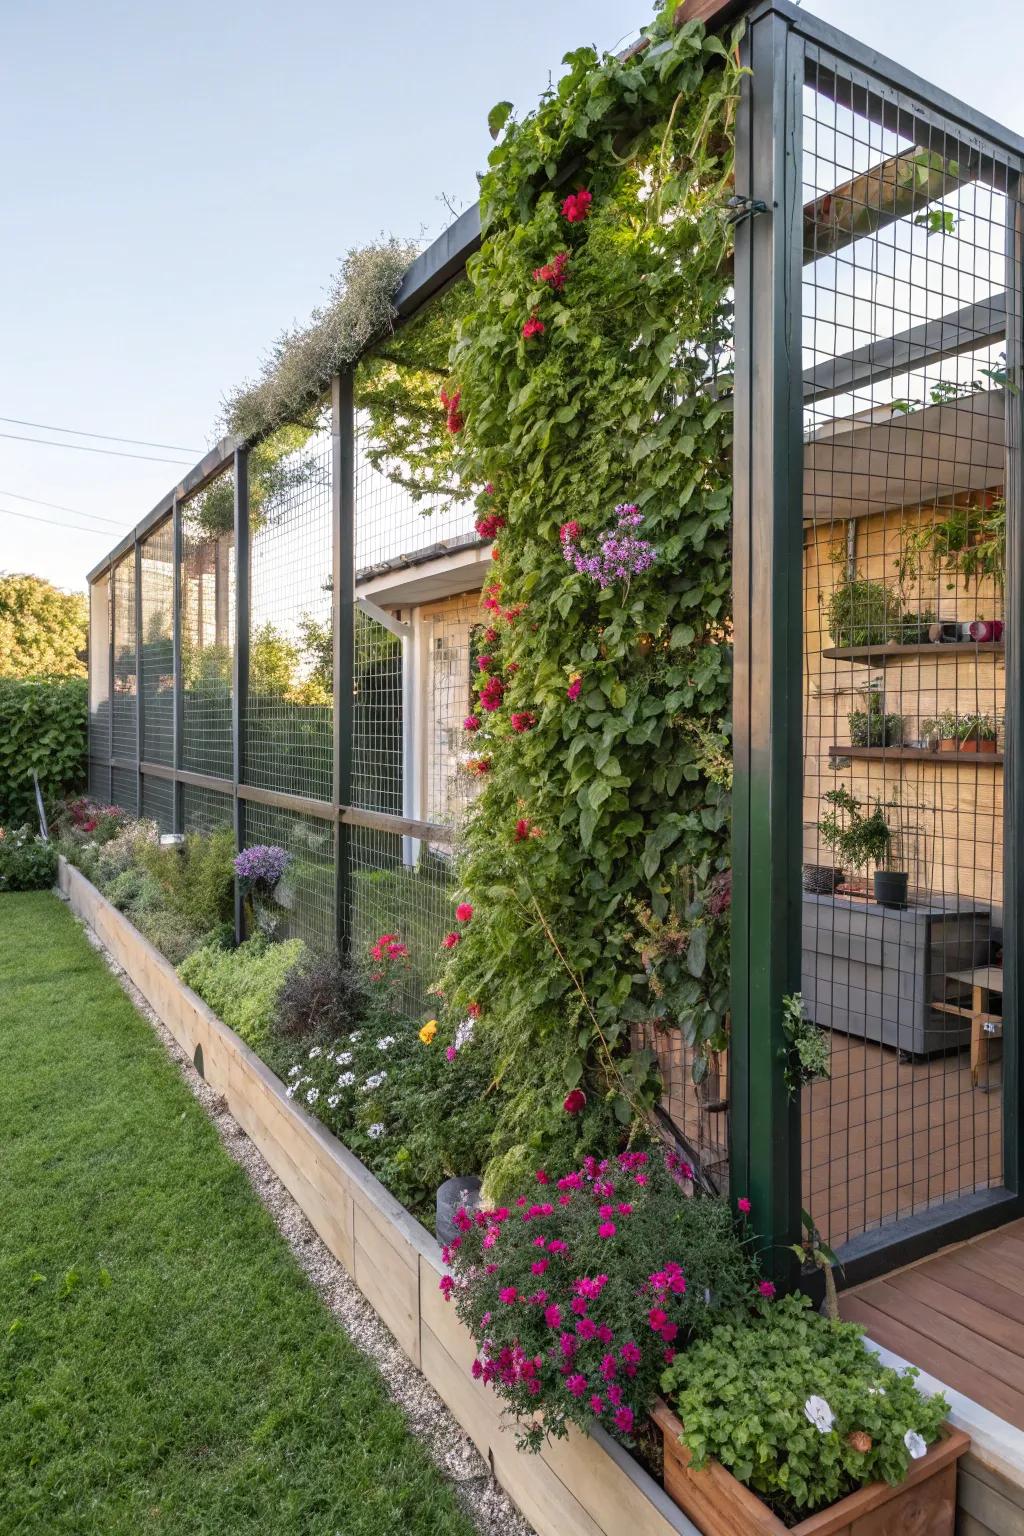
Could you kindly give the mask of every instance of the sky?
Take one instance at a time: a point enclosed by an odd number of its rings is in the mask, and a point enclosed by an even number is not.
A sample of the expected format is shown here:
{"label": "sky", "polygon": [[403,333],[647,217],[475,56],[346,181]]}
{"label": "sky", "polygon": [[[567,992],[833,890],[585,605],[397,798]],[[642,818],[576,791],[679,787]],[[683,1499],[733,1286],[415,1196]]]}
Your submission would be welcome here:
{"label": "sky", "polygon": [[[478,0],[470,5],[424,5],[421,0],[355,6],[351,0],[306,0],[300,10],[265,0],[13,0],[5,9],[0,79],[0,138],[5,160],[0,241],[0,418],[0,464],[0,570],[33,571],[69,589],[84,587],[85,574],[219,436],[222,395],[254,372],[276,334],[309,316],[347,249],[389,234],[428,241],[471,201],[488,151],[487,111],[503,98],[528,111],[569,48],[584,42],[611,49],[628,41],[651,12],[644,0]],[[1024,34],[1009,0],[904,0],[804,0],[804,7],[1023,133]],[[65,434],[63,428],[166,445],[158,447]],[[15,436],[78,446],[37,446]],[[109,456],[84,449],[111,449],[140,458]]]}

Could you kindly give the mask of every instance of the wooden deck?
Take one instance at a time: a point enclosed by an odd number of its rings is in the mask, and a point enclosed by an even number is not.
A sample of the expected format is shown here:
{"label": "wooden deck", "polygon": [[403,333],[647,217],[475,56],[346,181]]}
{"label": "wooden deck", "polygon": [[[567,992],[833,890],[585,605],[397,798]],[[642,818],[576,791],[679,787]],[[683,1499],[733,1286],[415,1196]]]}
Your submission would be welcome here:
{"label": "wooden deck", "polygon": [[840,1304],[843,1317],[862,1324],[876,1343],[905,1358],[1016,1427],[1024,1431],[1024,1220],[1020,1220],[841,1295]]}

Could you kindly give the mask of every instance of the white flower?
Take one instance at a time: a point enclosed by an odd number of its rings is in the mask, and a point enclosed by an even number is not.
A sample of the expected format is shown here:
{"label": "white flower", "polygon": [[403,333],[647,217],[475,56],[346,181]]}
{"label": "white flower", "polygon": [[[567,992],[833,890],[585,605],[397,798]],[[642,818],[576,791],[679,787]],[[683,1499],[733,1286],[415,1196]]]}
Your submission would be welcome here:
{"label": "white flower", "polygon": [[387,1035],[377,1040],[377,1047],[379,1051],[386,1051],[394,1044],[395,1040],[394,1036]]}
{"label": "white flower", "polygon": [[315,1104],[319,1097],[319,1091],[316,1087],[308,1089],[306,1096],[306,1101],[311,1105]]}
{"label": "white flower", "polygon": [[825,1399],[816,1395],[811,1395],[804,1404],[804,1412],[809,1422],[813,1425],[823,1434],[830,1432],[834,1426],[834,1415],[829,1405]]}
{"label": "white flower", "polygon": [[383,1071],[372,1075],[367,1078],[363,1085],[363,1091],[368,1092],[376,1089],[387,1079],[387,1073]]}
{"label": "white flower", "polygon": [[385,1128],[384,1123],[376,1122],[368,1127],[367,1135],[376,1140],[384,1134]]}
{"label": "white flower", "polygon": [[294,1065],[289,1069],[288,1078],[296,1078],[300,1073],[302,1068],[298,1065]]}
{"label": "white flower", "polygon": [[312,1060],[317,1059],[322,1053],[322,1048],[318,1046],[315,1046],[310,1049],[307,1059]]}
{"label": "white flower", "polygon": [[346,1088],[352,1085],[355,1080],[355,1075],[352,1071],[348,1071],[341,1074],[337,1080],[337,1087]]}
{"label": "white flower", "polygon": [[874,1385],[867,1388],[869,1395],[880,1395],[885,1396],[886,1392],[885,1387]]}
{"label": "white flower", "polygon": [[292,1099],[296,1093],[297,1084],[292,1084],[286,1088],[286,1098]]}
{"label": "white flower", "polygon": [[927,1452],[927,1444],[923,1437],[917,1432],[909,1429],[904,1436],[904,1443],[912,1459],[919,1459],[925,1456]]}
{"label": "white flower", "polygon": [[467,1018],[458,1026],[454,1038],[454,1043],[456,1050],[461,1050],[465,1044],[469,1043],[473,1039],[474,1031],[474,1022],[471,1018]]}
{"label": "white flower", "polygon": [[353,1053],[350,1051],[343,1051],[338,1053],[335,1059],[337,1064],[343,1066],[350,1064],[353,1058]]}
{"label": "white flower", "polygon": [[361,1037],[361,1032],[357,1031],[350,1034],[349,1038],[351,1043],[358,1043]]}
{"label": "white flower", "polygon": [[339,1102],[340,1096],[335,1094],[327,1097],[327,1103],[329,1108],[334,1109]]}

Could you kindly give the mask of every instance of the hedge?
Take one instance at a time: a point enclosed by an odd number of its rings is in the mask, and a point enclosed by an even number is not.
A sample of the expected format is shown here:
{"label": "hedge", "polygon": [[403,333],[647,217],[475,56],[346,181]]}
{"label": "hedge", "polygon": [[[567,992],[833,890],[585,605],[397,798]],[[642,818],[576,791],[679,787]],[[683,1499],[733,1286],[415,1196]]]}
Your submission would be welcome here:
{"label": "hedge", "polygon": [[83,678],[45,678],[41,679],[0,679],[0,826],[17,825],[37,820],[32,773],[35,769],[46,802],[84,789],[87,771],[87,684]]}

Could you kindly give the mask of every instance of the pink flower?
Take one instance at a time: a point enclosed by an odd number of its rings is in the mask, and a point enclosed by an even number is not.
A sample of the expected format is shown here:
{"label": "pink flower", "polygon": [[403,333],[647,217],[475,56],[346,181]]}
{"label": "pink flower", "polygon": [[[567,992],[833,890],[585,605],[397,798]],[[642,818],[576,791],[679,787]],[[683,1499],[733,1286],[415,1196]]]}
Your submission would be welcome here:
{"label": "pink flower", "polygon": [[665,1344],[670,1344],[674,1342],[678,1335],[678,1326],[673,1323],[668,1323],[659,1330],[660,1336]]}
{"label": "pink flower", "polygon": [[517,733],[523,733],[535,727],[537,723],[537,715],[531,711],[512,712],[510,722],[513,730]]}
{"label": "pink flower", "polygon": [[489,676],[487,681],[480,693],[480,703],[485,712],[494,712],[499,709],[503,700],[505,688],[501,679],[496,676]]}
{"label": "pink flower", "polygon": [[495,487],[493,482],[488,481],[484,487],[484,493],[488,495],[493,495],[495,492]]}
{"label": "pink flower", "polygon": [[580,531],[580,527],[579,522],[573,519],[568,521],[561,526],[559,532],[559,538],[562,543],[571,542],[578,538]]}
{"label": "pink flower", "polygon": [[575,1352],[577,1347],[577,1341],[575,1335],[564,1331],[560,1336],[559,1343],[562,1354],[567,1357],[571,1357]]}
{"label": "pink flower", "polygon": [[614,1355],[608,1353],[602,1359],[600,1367],[602,1376],[608,1381],[613,1380],[617,1373],[618,1365]]}
{"label": "pink flower", "polygon": [[570,1394],[577,1398],[582,1397],[587,1389],[587,1380],[582,1374],[576,1373],[567,1378],[566,1387]]}
{"label": "pink flower", "polygon": [[544,1274],[549,1265],[549,1260],[547,1258],[535,1261],[531,1265],[531,1272],[535,1275],[539,1276]]}
{"label": "pink flower", "polygon": [[649,1313],[649,1324],[652,1330],[658,1331],[664,1327],[669,1321],[667,1312],[666,1314],[662,1308],[652,1308]]}
{"label": "pink flower", "polygon": [[472,919],[474,912],[473,906],[469,903],[459,903],[455,910],[455,916],[458,922],[463,923],[467,923]]}
{"label": "pink flower", "polygon": [[545,332],[546,327],[535,311],[523,325],[522,330],[523,339],[530,339]]}
{"label": "pink flower", "polygon": [[488,673],[493,664],[493,657],[489,654],[482,654],[477,659],[477,665],[479,672]]}
{"label": "pink flower", "polygon": [[572,223],[583,222],[587,219],[592,201],[592,195],[587,189],[583,188],[576,193],[569,195],[563,202],[561,211],[567,222]]}
{"label": "pink flower", "polygon": [[445,1055],[448,1062],[450,1063],[456,1061],[457,1053],[455,1046],[450,1044],[445,1051]]}
{"label": "pink flower", "polygon": [[752,1208],[750,1199],[746,1197],[740,1197],[737,1201],[737,1207],[740,1212],[745,1215],[749,1214]]}
{"label": "pink flower", "polygon": [[566,1243],[559,1239],[551,1239],[548,1244],[548,1251],[551,1253],[565,1253],[568,1251]]}
{"label": "pink flower", "polygon": [[617,1409],[614,1418],[615,1427],[622,1433],[628,1434],[632,1432],[634,1424],[634,1418],[633,1411],[627,1406],[622,1406]]}
{"label": "pink flower", "polygon": [[511,1285],[504,1288],[499,1291],[499,1299],[507,1305],[513,1304],[517,1298],[518,1293],[516,1287]]}
{"label": "pink flower", "polygon": [[597,1337],[597,1325],[593,1320],[587,1317],[583,1317],[576,1323],[576,1331],[578,1336],[585,1340],[590,1341]]}
{"label": "pink flower", "polygon": [[474,1379],[479,1379],[483,1372],[483,1365],[480,1359],[476,1358],[472,1363],[471,1370],[471,1374]]}
{"label": "pink flower", "polygon": [[463,724],[463,729],[468,732],[476,732],[480,727],[480,721],[478,717],[471,714],[464,719]]}
{"label": "pink flower", "polygon": [[575,702],[580,696],[582,689],[582,678],[577,674],[571,681],[567,688],[567,696],[569,700]]}
{"label": "pink flower", "polygon": [[544,1319],[547,1326],[553,1329],[559,1328],[561,1324],[561,1311],[558,1305],[553,1304],[545,1308],[544,1315]]}
{"label": "pink flower", "polygon": [[492,1228],[487,1232],[482,1241],[482,1248],[489,1249],[494,1246],[497,1240],[499,1228]]}
{"label": "pink flower", "polygon": [[549,1177],[546,1171],[542,1168],[535,1170],[535,1179],[538,1184],[545,1185],[549,1184]]}
{"label": "pink flower", "polygon": [[595,1415],[599,1415],[604,1412],[604,1403],[602,1398],[597,1394],[593,1394],[589,1400],[589,1405],[591,1410]]}
{"label": "pink flower", "polygon": [[444,1275],[439,1283],[439,1289],[443,1294],[446,1301],[450,1300],[455,1284],[454,1278],[449,1275]]}
{"label": "pink flower", "polygon": [[576,1295],[571,1302],[571,1308],[573,1312],[579,1316],[585,1315],[588,1308],[588,1301],[586,1297],[582,1295]]}
{"label": "pink flower", "polygon": [[620,1404],[622,1400],[622,1389],[619,1385],[612,1384],[606,1388],[606,1395],[609,1401],[614,1405]]}
{"label": "pink flower", "polygon": [[486,540],[493,540],[501,529],[506,525],[506,520],[502,515],[493,512],[478,516],[475,520],[474,526],[480,537]]}
{"label": "pink flower", "polygon": [[615,1225],[611,1220],[600,1224],[598,1231],[599,1238],[607,1239],[615,1236],[617,1230]]}
{"label": "pink flower", "polygon": [[760,1282],[758,1288],[760,1295],[769,1300],[775,1299],[776,1293],[776,1288],[773,1282],[766,1280]]}
{"label": "pink flower", "polygon": [[582,1089],[575,1088],[568,1094],[563,1102],[563,1108],[569,1115],[577,1115],[583,1110],[587,1102],[586,1095]]}
{"label": "pink flower", "polygon": [[449,949],[455,948],[461,941],[461,936],[455,932],[449,932],[444,937],[442,941],[442,947]]}
{"label": "pink flower", "polygon": [[639,1173],[634,1176],[634,1181],[639,1187],[647,1184],[648,1180],[646,1175],[642,1173]]}
{"label": "pink flower", "polygon": [[568,251],[561,251],[556,254],[551,263],[533,269],[532,275],[535,281],[546,283],[556,292],[561,292],[565,285],[569,255]]}
{"label": "pink flower", "polygon": [[629,1365],[635,1365],[639,1364],[642,1358],[642,1353],[638,1345],[633,1341],[627,1341],[620,1349],[619,1353],[622,1360]]}

